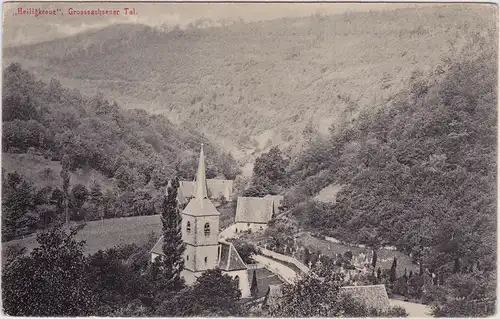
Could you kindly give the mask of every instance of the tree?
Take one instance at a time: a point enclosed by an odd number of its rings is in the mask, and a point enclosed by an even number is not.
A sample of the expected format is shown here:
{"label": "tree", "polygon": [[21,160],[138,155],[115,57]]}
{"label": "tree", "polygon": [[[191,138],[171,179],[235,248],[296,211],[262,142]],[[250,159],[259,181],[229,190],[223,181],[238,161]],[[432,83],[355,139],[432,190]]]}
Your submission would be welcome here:
{"label": "tree", "polygon": [[372,264],[373,270],[374,272],[376,267],[377,261],[377,251],[374,247],[373,249]]}
{"label": "tree", "polygon": [[256,274],[256,270],[254,268],[253,274],[252,281],[250,289],[250,291],[253,297],[256,297],[259,290],[258,289]]}
{"label": "tree", "polygon": [[32,251],[29,256],[17,258],[6,267],[2,279],[3,286],[4,308],[6,313],[12,316],[85,316],[92,315],[95,303],[94,297],[88,284],[88,278],[85,269],[86,264],[83,252],[84,242],[74,240],[78,229],[71,229],[68,234],[61,226],[57,225],[37,235],[37,241],[39,246]]}
{"label": "tree", "polygon": [[311,261],[311,255],[310,251],[308,247],[306,247],[304,251],[304,260],[303,258],[304,264],[308,266]]}
{"label": "tree", "polygon": [[17,236],[27,234],[32,232],[36,229],[36,225],[38,221],[38,215],[36,214],[34,202],[35,192],[33,185],[27,181],[20,175],[16,172],[7,174],[7,177],[3,179],[2,196],[2,240],[9,240]]}
{"label": "tree", "polygon": [[61,160],[62,169],[60,173],[60,175],[63,181],[63,205],[64,209],[65,221],[67,224],[69,221],[69,188],[70,176],[69,171],[71,164],[70,158],[66,153]]}
{"label": "tree", "polygon": [[289,160],[285,159],[282,154],[278,146],[274,146],[276,147],[271,148],[269,152],[262,155],[256,159],[255,164],[253,169],[254,175],[254,179],[259,180],[259,179],[268,180],[271,185],[274,184],[283,185],[286,175],[286,171],[289,165]]}
{"label": "tree", "polygon": [[393,282],[396,280],[397,271],[396,273],[397,263],[397,259],[398,258],[394,257],[393,261],[389,274],[389,279],[392,283]]}
{"label": "tree", "polygon": [[343,281],[342,276],[330,273],[328,277],[321,279],[313,275],[309,274],[299,280],[293,284],[285,284],[282,288],[282,295],[278,304],[270,306],[269,311],[270,315],[274,317],[334,317],[342,315],[344,316],[355,317],[367,315],[365,307],[360,303],[347,296],[338,293]]}
{"label": "tree", "polygon": [[161,219],[163,227],[163,250],[164,256],[162,256],[162,278],[160,286],[162,290],[171,291],[176,291],[181,289],[183,285],[183,281],[181,274],[184,267],[184,260],[183,255],[185,248],[182,238],[181,227],[182,219],[178,205],[177,197],[177,193],[179,185],[179,179],[173,178],[167,187],[167,192],[163,199],[161,215]]}
{"label": "tree", "polygon": [[90,202],[92,211],[96,216],[97,217],[102,219],[104,218],[103,199],[103,194],[101,189],[101,185],[97,182],[95,180],[91,187],[90,192]]}
{"label": "tree", "polygon": [[236,239],[232,239],[234,240],[229,240],[232,242],[238,253],[242,259],[246,264],[250,264],[254,263],[252,256],[257,253],[257,249],[254,245],[244,241]]}
{"label": "tree", "polygon": [[192,293],[196,303],[193,310],[195,316],[234,316],[239,314],[238,307],[238,302],[241,297],[241,292],[238,286],[238,282],[228,275],[222,273],[220,269],[206,270],[196,281],[193,287]]}

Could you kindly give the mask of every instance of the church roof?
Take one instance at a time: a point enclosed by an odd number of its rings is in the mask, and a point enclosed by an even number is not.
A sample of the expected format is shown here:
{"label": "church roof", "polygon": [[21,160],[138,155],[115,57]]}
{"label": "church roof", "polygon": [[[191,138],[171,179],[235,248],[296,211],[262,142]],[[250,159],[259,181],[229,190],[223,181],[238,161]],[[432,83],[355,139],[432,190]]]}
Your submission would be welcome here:
{"label": "church roof", "polygon": [[218,242],[221,246],[220,258],[219,263],[219,268],[224,271],[230,271],[247,269],[246,265],[235,248],[233,244],[226,242]]}
{"label": "church roof", "polygon": [[[208,195],[209,197],[214,199],[222,196],[227,197],[231,196],[233,191],[233,180],[211,179],[206,180]],[[180,181],[180,185],[179,189],[182,191],[182,195],[185,198],[189,198],[194,196],[195,181]]]}
{"label": "church roof", "polygon": [[182,213],[187,215],[194,216],[205,216],[220,215],[220,214],[215,207],[208,197],[206,181],[205,168],[205,161],[203,149],[203,143],[201,146],[199,162],[196,179],[195,185],[193,193],[194,197],[190,200],[188,204],[184,209]]}
{"label": "church roof", "polygon": [[350,296],[359,301],[364,302],[367,307],[376,309],[380,311],[383,311],[389,308],[389,299],[386,290],[385,285],[381,284],[381,285],[354,286],[347,286],[341,287],[339,293],[349,294]]}
{"label": "church roof", "polygon": [[182,214],[193,216],[206,216],[221,215],[217,210],[212,202],[207,198],[202,199],[192,198],[188,204],[182,212]]}
{"label": "church roof", "polygon": [[273,215],[274,205],[274,198],[244,197],[238,197],[237,202],[237,207],[236,211],[235,222],[258,223],[268,223],[271,219]]}

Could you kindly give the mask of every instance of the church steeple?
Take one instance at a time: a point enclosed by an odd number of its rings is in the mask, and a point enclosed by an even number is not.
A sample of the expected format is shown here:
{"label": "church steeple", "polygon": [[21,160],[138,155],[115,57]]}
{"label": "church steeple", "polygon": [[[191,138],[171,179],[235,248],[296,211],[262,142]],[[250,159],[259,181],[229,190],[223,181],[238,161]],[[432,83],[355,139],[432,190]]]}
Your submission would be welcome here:
{"label": "church steeple", "polygon": [[202,142],[201,147],[198,169],[196,177],[196,182],[195,187],[194,198],[201,200],[207,198],[208,198],[207,193],[207,188],[205,170],[205,161],[203,148],[203,144]]}

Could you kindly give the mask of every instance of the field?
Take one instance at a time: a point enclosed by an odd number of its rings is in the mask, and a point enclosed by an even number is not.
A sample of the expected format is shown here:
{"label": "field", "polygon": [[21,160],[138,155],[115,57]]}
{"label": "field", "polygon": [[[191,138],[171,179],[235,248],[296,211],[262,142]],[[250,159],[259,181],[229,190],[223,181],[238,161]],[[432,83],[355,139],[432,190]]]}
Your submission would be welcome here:
{"label": "field", "polygon": [[[62,184],[62,180],[60,176],[61,166],[59,161],[51,161],[46,159],[42,156],[30,154],[22,154],[2,153],[2,167],[9,173],[16,171],[32,182],[37,189],[46,186],[57,187],[61,188]],[[113,180],[104,176],[92,168],[87,170],[79,170],[76,172],[70,172],[70,178],[72,185],[81,184],[90,187],[94,180],[100,184],[104,190],[113,188]]]}
{"label": "field", "polygon": [[[118,245],[129,244],[143,245],[147,243],[151,236],[160,236],[162,226],[159,215],[151,216],[127,217],[126,218],[106,219],[102,221],[96,221],[88,222],[84,228],[77,235],[77,240],[85,240],[86,244],[84,249],[87,254],[94,253],[101,249],[107,249]],[[31,236],[23,239],[14,240],[2,244],[3,248],[18,244],[27,248],[28,252],[37,246],[36,236]]]}

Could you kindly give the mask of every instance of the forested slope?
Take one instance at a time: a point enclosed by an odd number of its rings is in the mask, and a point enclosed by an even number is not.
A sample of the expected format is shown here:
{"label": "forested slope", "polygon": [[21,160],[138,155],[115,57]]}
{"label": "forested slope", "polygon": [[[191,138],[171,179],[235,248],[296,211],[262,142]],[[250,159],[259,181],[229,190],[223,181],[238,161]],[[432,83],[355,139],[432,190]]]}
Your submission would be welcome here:
{"label": "forested slope", "polygon": [[[494,270],[496,257],[496,217],[497,63],[496,42],[478,39],[468,44],[469,54],[450,64],[449,71],[438,77],[418,77],[408,89],[397,96],[392,103],[374,114],[365,113],[353,124],[340,127],[329,138],[319,138],[310,143],[309,148],[291,165],[288,198],[293,208],[292,214],[310,229],[318,229],[329,235],[350,242],[366,243],[370,245],[391,244],[412,255],[415,260],[438,272],[464,270],[480,264],[483,269]],[[345,185],[337,196],[337,204],[326,204],[313,201],[312,197],[324,187],[332,183]]]}
{"label": "forested slope", "polygon": [[73,172],[68,193],[70,197],[71,215],[72,219],[90,219],[136,215],[148,215],[156,213],[155,196],[164,190],[167,180],[175,176],[186,179],[194,178],[200,144],[205,141],[207,156],[207,173],[209,177],[234,178],[238,171],[235,161],[230,155],[215,148],[200,134],[174,125],[161,115],[151,115],[143,110],[123,110],[115,102],[111,103],[101,95],[90,97],[83,96],[76,90],[65,89],[56,79],[44,84],[17,64],[12,64],[3,71],[3,119],[2,144],[4,155],[2,163],[3,174],[2,205],[2,234],[9,238],[22,228],[23,232],[47,225],[62,212],[61,193],[63,186],[60,161],[64,158],[69,172]]}
{"label": "forested slope", "polygon": [[224,137],[247,146],[255,139],[254,146],[261,148],[277,144],[294,146],[307,138],[307,123],[325,133],[331,123],[341,123],[356,118],[361,110],[382,106],[408,85],[414,72],[430,75],[446,67],[447,62],[461,56],[465,43],[476,36],[489,36],[495,30],[496,12],[494,7],[485,5],[463,6],[446,5],[439,7],[373,12],[357,12],[328,16],[317,15],[301,18],[287,18],[259,23],[235,24],[228,27],[176,30],[166,33],[142,25],[115,25],[96,31],[91,31],[68,38],[26,46],[4,49],[6,61],[25,61],[38,75],[58,77],[65,84],[93,93],[100,90],[126,108],[141,108],[165,114],[174,120],[206,132],[213,138]]}

